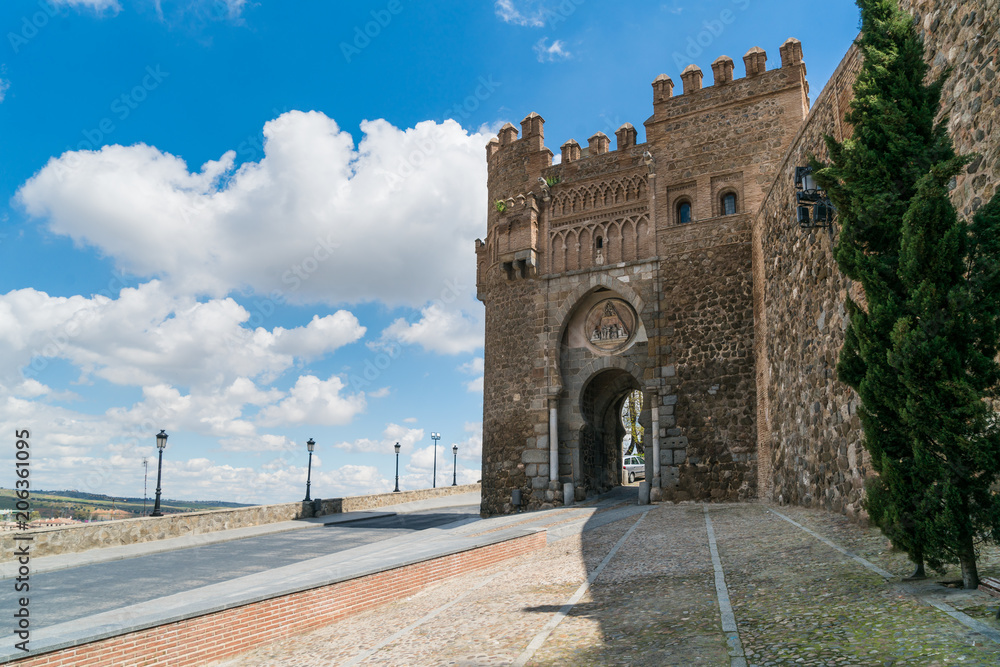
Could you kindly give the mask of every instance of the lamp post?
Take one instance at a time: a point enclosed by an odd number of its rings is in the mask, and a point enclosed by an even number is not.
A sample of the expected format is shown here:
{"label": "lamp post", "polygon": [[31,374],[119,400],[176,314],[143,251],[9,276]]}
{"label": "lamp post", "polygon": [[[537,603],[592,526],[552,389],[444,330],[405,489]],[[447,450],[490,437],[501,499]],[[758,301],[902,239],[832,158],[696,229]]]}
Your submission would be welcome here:
{"label": "lamp post", "polygon": [[433,471],[432,488],[436,488],[436,447],[437,443],[441,438],[440,433],[432,432],[431,437],[434,442],[434,452]]}
{"label": "lamp post", "polygon": [[168,436],[162,428],[160,433],[156,435],[156,446],[159,451],[157,485],[155,493],[155,500],[153,512],[149,515],[152,517],[159,517],[163,515],[160,509],[161,489],[162,463],[163,452],[167,443]]}
{"label": "lamp post", "polygon": [[455,443],[452,448],[454,457],[453,462],[453,486],[457,486],[457,455],[458,447]]}
{"label": "lamp post", "polygon": [[316,444],[311,437],[306,443],[309,454],[307,477],[306,495],[303,502],[307,502],[311,501],[310,493],[311,479],[311,462],[314,449]]}
{"label": "lamp post", "polygon": [[401,447],[398,441],[394,446],[396,457],[396,464],[395,487],[394,492],[400,492],[399,483],[399,455]]}
{"label": "lamp post", "polygon": [[142,461],[144,468],[144,484],[143,507],[143,516],[147,515],[146,514],[147,489],[148,469],[148,458],[144,457]]}

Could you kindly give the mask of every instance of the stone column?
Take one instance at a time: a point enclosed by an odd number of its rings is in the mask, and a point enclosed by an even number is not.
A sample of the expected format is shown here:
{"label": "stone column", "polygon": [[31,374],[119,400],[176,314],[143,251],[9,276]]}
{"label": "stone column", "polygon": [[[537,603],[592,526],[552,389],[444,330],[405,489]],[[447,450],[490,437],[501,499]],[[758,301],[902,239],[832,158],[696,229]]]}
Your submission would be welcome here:
{"label": "stone column", "polygon": [[660,451],[659,430],[658,407],[656,403],[657,395],[657,391],[649,392],[652,399],[650,408],[652,412],[651,424],[652,426],[652,435],[651,439],[652,447],[652,462],[653,468],[652,472],[651,485],[654,488],[660,488]]}
{"label": "stone column", "polygon": [[557,481],[559,477],[558,438],[558,411],[555,400],[549,400],[549,461],[550,459],[549,471],[550,481]]}

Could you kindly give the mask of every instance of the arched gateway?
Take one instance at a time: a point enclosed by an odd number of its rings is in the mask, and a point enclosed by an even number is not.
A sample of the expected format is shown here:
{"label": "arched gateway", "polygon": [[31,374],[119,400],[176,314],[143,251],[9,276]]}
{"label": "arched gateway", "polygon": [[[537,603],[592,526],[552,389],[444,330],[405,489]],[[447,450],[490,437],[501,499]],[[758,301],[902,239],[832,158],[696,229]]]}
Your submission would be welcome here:
{"label": "arched gateway", "polygon": [[[637,129],[627,123],[616,130],[617,150],[603,132],[593,135],[585,148],[571,139],[562,146],[559,165],[544,144],[542,117],[532,112],[521,122],[521,133],[508,123],[487,146],[489,207],[486,241],[477,240],[477,294],[486,307],[483,450],[483,514],[515,512],[515,497],[528,509],[561,504],[568,484],[576,501],[620,483],[623,445],[642,445],[652,499],[741,499],[755,497],[757,484],[751,235],[751,217],[808,107],[800,44],[791,39],[782,48],[782,68],[766,71],[764,51],[755,48],[747,57],[747,78],[733,79],[731,59],[719,59],[722,76],[715,86],[701,88],[702,72],[693,66],[682,74],[684,93],[674,97],[672,80],[663,74],[653,82],[653,116],[645,122],[646,142],[639,145]],[[623,416],[638,410],[638,426],[627,428]]]}

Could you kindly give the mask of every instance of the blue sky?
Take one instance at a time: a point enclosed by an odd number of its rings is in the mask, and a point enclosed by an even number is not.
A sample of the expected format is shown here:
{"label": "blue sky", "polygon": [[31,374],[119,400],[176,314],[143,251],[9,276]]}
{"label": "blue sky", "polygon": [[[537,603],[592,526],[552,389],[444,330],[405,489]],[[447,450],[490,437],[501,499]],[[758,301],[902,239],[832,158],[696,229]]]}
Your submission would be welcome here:
{"label": "blue sky", "polygon": [[[603,3],[594,0],[388,1],[345,3],[326,0],[8,0],[0,6],[0,341],[0,419],[7,431],[32,430],[34,486],[141,496],[144,456],[155,462],[154,433],[164,428],[171,435],[164,459],[164,496],[269,503],[303,497],[307,438],[315,438],[314,498],[392,490],[394,442],[401,442],[401,487],[431,486],[431,431],[442,432],[437,483],[451,484],[453,443],[459,445],[458,483],[479,479],[482,417],[482,306],[475,298],[474,239],[486,235],[485,143],[502,124],[536,111],[546,118],[546,143],[550,148],[631,122],[639,129],[651,113],[651,81],[662,72],[674,78],[692,61],[711,79],[710,62],[723,53],[737,61],[754,45],[767,50],[769,68],[779,65],[778,47],[790,36],[801,39],[814,99],[856,35],[859,15],[854,4],[737,0]],[[13,486],[13,458],[0,485]]]}

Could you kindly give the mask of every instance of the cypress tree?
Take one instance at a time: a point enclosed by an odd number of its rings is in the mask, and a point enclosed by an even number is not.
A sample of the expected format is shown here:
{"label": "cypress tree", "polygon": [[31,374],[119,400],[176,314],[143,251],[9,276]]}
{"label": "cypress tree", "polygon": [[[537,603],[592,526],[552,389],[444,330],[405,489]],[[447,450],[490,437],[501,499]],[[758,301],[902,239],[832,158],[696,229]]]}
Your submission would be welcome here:
{"label": "cypress tree", "polygon": [[848,303],[850,321],[838,364],[838,377],[858,391],[864,442],[878,476],[868,481],[866,503],[870,516],[897,548],[906,551],[914,562],[940,567],[943,562],[960,562],[965,587],[978,586],[975,558],[976,540],[1000,534],[1000,503],[990,489],[1000,476],[1000,434],[991,405],[1000,382],[1000,367],[995,361],[1000,342],[1000,201],[997,196],[968,223],[959,220],[948,196],[948,185],[968,160],[955,156],[943,119],[935,123],[944,77],[926,84],[928,68],[910,16],[898,8],[897,0],[859,0],[863,32],[857,43],[864,60],[854,88],[856,96],[845,119],[853,126],[853,135],[842,143],[826,138],[833,164],[817,172],[817,181],[827,189],[838,212],[841,233],[834,255],[843,273],[863,286],[866,304]]}
{"label": "cypress tree", "polygon": [[917,532],[932,534],[935,557],[961,564],[964,588],[979,587],[975,544],[980,540],[1000,536],[1000,498],[990,490],[1000,477],[1000,431],[992,403],[997,397],[1000,369],[996,359],[1000,344],[1000,196],[996,196],[975,215],[971,225],[959,220],[948,194],[948,184],[968,160],[960,157],[940,162],[923,178],[904,218],[900,258],[900,277],[909,295],[904,314],[893,327],[891,360],[906,390],[901,419],[911,441],[914,462],[929,483],[921,492]]}
{"label": "cypress tree", "polygon": [[926,481],[914,461],[911,441],[901,420],[904,387],[898,373],[890,364],[891,333],[907,299],[906,290],[898,275],[902,220],[917,189],[917,183],[931,165],[954,154],[943,123],[935,123],[944,79],[925,84],[928,68],[923,58],[923,45],[913,28],[911,17],[899,9],[896,0],[859,0],[862,34],[856,42],[864,61],[854,85],[855,95],[845,119],[853,128],[852,136],[841,143],[826,137],[832,164],[815,172],[818,183],[826,189],[836,208],[840,231],[835,257],[841,271],[864,288],[866,303],[858,304],[848,299],[849,324],[837,366],[838,378],[857,390],[861,403],[859,411],[866,446],[878,477],[869,480],[866,497],[868,514],[898,548],[909,554],[921,574],[924,561],[940,567],[936,548],[927,548],[934,535],[921,533],[926,524],[918,520],[918,496]]}

